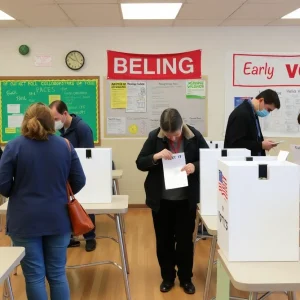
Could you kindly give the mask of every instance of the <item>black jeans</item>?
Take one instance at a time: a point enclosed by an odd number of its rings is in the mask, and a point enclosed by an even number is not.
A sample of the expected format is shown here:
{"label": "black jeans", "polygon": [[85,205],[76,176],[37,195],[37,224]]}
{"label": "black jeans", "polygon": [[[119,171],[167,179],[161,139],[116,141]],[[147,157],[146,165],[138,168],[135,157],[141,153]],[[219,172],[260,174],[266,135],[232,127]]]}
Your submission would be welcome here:
{"label": "black jeans", "polygon": [[175,266],[177,266],[179,279],[181,283],[190,282],[193,275],[192,271],[193,267],[193,254],[194,250],[193,239],[193,234],[195,226],[196,209],[190,209],[188,200],[173,201],[171,200],[161,200],[160,206],[160,210],[157,212],[152,211],[154,226],[156,235],[157,251],[157,255],[163,280],[173,282],[176,277],[176,273]]}

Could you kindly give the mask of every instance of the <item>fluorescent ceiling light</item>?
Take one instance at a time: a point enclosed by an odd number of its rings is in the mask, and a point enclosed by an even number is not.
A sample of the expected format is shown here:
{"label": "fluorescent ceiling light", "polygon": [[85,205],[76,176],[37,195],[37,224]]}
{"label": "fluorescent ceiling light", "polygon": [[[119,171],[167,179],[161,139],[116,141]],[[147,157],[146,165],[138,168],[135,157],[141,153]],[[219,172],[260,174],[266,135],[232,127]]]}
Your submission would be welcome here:
{"label": "fluorescent ceiling light", "polygon": [[160,20],[175,19],[183,3],[121,3],[121,7],[123,16],[123,19],[140,20]]}
{"label": "fluorescent ceiling light", "polygon": [[0,10],[0,20],[15,20],[15,19],[4,12]]}
{"label": "fluorescent ceiling light", "polygon": [[300,8],[299,8],[294,11],[282,17],[281,19],[300,19]]}

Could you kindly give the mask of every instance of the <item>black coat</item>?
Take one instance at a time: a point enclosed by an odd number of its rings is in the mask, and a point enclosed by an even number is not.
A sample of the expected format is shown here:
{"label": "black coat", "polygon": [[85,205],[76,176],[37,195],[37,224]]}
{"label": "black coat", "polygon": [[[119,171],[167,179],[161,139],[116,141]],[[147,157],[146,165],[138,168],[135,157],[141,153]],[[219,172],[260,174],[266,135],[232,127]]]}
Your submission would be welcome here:
{"label": "black coat", "polygon": [[[160,207],[160,203],[164,186],[164,180],[162,160],[158,160],[156,164],[153,163],[153,155],[165,149],[169,149],[167,139],[159,128],[150,132],[150,133],[136,161],[137,168],[142,171],[148,172],[148,174],[144,185],[146,194],[146,205],[155,211],[158,211]],[[185,125],[183,127],[184,147],[184,151],[187,164],[192,162],[195,166],[195,173],[188,175],[188,198],[191,208],[195,208],[200,198],[199,167],[199,148],[209,148],[201,133],[191,126]]]}
{"label": "black coat", "polygon": [[[262,142],[264,139],[259,125],[260,137],[258,136],[256,124],[256,118],[258,118],[254,113],[250,103],[246,100],[232,111],[229,117],[227,125],[224,144],[224,148],[245,148],[250,150],[252,156],[258,156],[260,151],[262,157],[266,155],[265,150],[262,149]],[[259,119],[257,123],[259,124]]]}

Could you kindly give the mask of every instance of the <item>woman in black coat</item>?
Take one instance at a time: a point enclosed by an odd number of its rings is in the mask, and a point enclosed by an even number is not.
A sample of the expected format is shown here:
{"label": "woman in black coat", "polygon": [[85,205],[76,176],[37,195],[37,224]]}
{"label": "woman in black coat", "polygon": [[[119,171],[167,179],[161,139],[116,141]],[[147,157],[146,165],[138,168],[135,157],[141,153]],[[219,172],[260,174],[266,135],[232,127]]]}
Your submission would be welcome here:
{"label": "woman in black coat", "polygon": [[[181,286],[187,294],[195,294],[195,288],[191,280],[192,276],[193,260],[193,236],[197,206],[200,197],[199,170],[199,148],[209,148],[201,133],[194,128],[184,124],[182,118],[176,109],[169,108],[162,113],[160,123],[160,128],[151,131],[136,161],[137,168],[148,173],[145,183],[146,203],[152,210],[153,221],[156,235],[157,251],[157,256],[161,270],[161,274],[163,281],[160,286],[161,292],[168,292],[173,288],[176,275],[176,267]],[[165,190],[162,159],[171,160],[173,153],[183,153],[185,154],[186,164],[182,171],[187,173],[188,177],[188,187]]]}

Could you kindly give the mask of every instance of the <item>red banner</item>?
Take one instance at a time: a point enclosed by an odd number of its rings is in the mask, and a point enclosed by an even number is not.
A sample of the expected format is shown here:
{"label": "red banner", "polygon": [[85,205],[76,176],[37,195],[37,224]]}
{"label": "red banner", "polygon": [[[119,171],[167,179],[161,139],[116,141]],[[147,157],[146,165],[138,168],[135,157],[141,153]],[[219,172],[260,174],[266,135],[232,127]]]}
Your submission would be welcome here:
{"label": "red banner", "polygon": [[201,78],[201,50],[197,50],[188,52],[172,54],[134,54],[118,52],[108,50],[107,52],[108,70],[107,79],[128,80],[169,80],[192,79]]}

